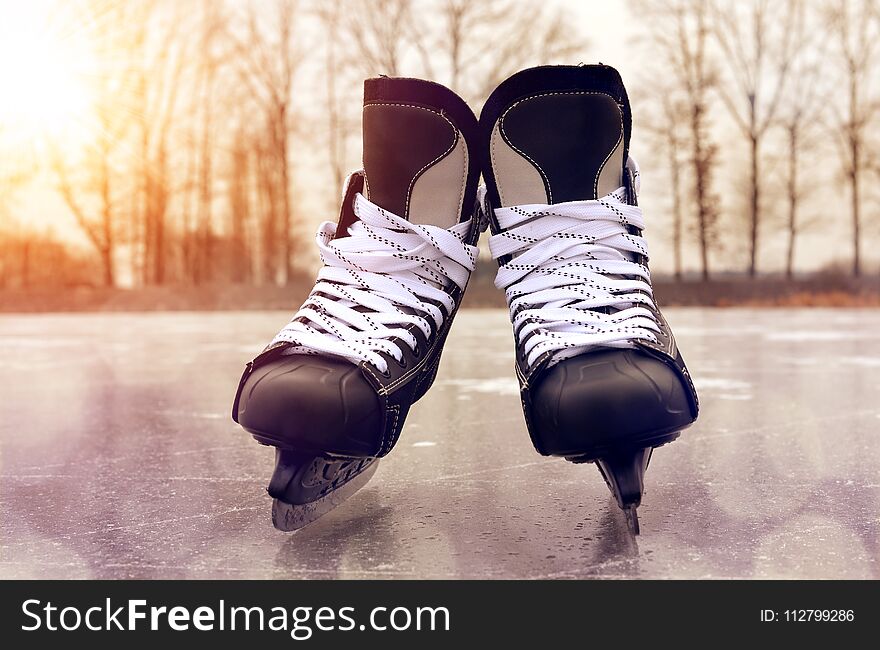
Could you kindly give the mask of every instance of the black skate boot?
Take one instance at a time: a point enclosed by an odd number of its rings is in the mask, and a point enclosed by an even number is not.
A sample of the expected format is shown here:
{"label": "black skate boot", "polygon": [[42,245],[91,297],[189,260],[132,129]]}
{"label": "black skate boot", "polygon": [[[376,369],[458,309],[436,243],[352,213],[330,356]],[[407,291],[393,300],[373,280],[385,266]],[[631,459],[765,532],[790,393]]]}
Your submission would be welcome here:
{"label": "black skate boot", "polygon": [[631,129],[630,106],[620,76],[612,67],[600,66],[548,66],[521,71],[501,84],[493,93],[481,113],[488,215],[492,226],[491,251],[500,264],[495,286],[505,289],[516,339],[517,369],[526,421],[535,448],[543,455],[562,456],[575,463],[596,462],[635,534],[639,531],[636,509],[641,501],[644,474],[652,449],[671,441],[697,418],[699,401],[671,333],[652,296],[641,210],[637,206],[638,170],[628,155]]}
{"label": "black skate boot", "polygon": [[324,222],[316,236],[324,265],[309,297],[290,322],[245,369],[233,404],[233,418],[259,442],[276,447],[276,469],[267,489],[273,498],[273,523],[281,530],[296,530],[327,512],[368,482],[380,459],[394,447],[411,405],[427,391],[435,377],[444,343],[475,262],[482,215],[476,197],[480,169],[477,120],[466,104],[446,87],[415,79],[379,78],[366,80],[363,116],[364,171],[355,173],[348,179],[338,224]]}

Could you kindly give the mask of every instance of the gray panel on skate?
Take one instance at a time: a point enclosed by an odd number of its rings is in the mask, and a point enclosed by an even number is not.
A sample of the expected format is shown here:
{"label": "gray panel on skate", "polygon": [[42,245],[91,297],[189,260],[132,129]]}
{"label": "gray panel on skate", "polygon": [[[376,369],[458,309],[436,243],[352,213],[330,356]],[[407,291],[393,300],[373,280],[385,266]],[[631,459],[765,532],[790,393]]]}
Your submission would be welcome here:
{"label": "gray panel on skate", "polygon": [[512,367],[513,344],[505,311],[463,311],[454,326],[434,389],[413,409],[399,445],[364,489],[312,526],[290,535],[272,529],[266,484],[273,466],[273,450],[257,445],[229,419],[230,404],[242,364],[290,318],[286,313],[140,314],[0,316],[0,578],[382,577],[487,578],[880,578],[880,311],[665,309],[704,402],[701,420],[676,442],[657,450],[648,471],[639,542],[634,543],[595,466],[538,457],[527,438]]}

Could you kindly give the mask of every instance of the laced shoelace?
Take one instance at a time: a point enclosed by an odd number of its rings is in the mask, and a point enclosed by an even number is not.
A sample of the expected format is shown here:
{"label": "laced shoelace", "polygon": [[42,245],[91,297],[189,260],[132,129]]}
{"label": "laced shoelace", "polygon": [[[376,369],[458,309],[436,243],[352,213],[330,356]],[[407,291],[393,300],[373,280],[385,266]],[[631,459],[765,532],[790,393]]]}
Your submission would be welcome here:
{"label": "laced shoelace", "polygon": [[271,343],[290,342],[289,354],[324,354],[342,357],[356,363],[369,362],[381,373],[388,373],[387,361],[379,352],[387,354],[399,362],[403,361],[402,344],[416,351],[418,339],[405,327],[415,325],[430,339],[432,324],[436,332],[455,309],[455,302],[447,290],[453,284],[463,290],[476,263],[477,247],[464,243],[471,224],[464,222],[447,229],[429,225],[418,225],[381,208],[359,194],[354,199],[354,210],[359,219],[348,230],[348,237],[334,239],[337,224],[328,221],[320,225],[316,238],[323,264],[312,292],[290,322],[277,334]]}
{"label": "laced shoelace", "polygon": [[[635,261],[639,255],[648,260],[647,246],[643,237],[631,233],[630,228],[645,229],[641,208],[626,204],[626,190],[622,187],[597,200],[577,201],[547,205],[542,204],[514,206],[493,210],[501,231],[490,238],[490,250],[495,259],[511,255],[510,260],[499,267],[495,285],[505,291],[517,340],[529,367],[545,353],[551,352],[551,364],[598,347],[632,347],[636,340],[655,341],[660,328],[656,318],[648,265]],[[638,167],[630,158],[626,164],[633,173],[636,193],[639,187]]]}

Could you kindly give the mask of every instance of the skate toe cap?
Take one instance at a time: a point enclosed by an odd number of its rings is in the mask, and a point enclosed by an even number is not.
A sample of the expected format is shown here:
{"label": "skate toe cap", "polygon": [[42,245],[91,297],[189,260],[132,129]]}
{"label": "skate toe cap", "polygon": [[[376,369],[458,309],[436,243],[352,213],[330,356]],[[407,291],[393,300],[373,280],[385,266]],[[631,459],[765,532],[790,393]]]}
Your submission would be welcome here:
{"label": "skate toe cap", "polygon": [[260,441],[277,447],[317,453],[326,453],[356,457],[375,455],[380,446],[381,408],[377,395],[357,367],[347,360],[305,355],[284,356],[259,366],[249,375],[241,391],[237,415],[237,421]]}
{"label": "skate toe cap", "polygon": [[638,349],[607,349],[566,359],[547,370],[544,376],[532,390],[532,432],[540,452],[555,455],[573,455],[589,452],[604,446],[638,441],[655,433],[671,432],[686,427],[694,420],[686,387],[676,372],[662,361]]}

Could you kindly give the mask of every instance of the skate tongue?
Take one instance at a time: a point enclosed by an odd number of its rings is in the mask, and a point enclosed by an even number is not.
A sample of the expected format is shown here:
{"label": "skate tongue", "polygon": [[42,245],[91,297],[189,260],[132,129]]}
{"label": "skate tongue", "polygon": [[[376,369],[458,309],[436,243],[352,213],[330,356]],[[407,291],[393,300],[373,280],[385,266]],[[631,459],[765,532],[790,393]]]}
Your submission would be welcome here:
{"label": "skate tongue", "polygon": [[619,73],[608,65],[546,66],[522,71],[501,84],[488,100],[481,119],[484,129],[491,129],[490,140],[492,171],[502,206],[598,199],[621,186],[630,136],[629,104]]}
{"label": "skate tongue", "polygon": [[468,174],[468,152],[464,138],[450,116],[462,111],[463,101],[446,88],[430,82],[413,79],[382,77],[365,81],[365,100],[363,112],[363,162],[365,174],[365,195],[369,200],[383,208],[414,223],[449,228],[461,219],[463,195]]}

